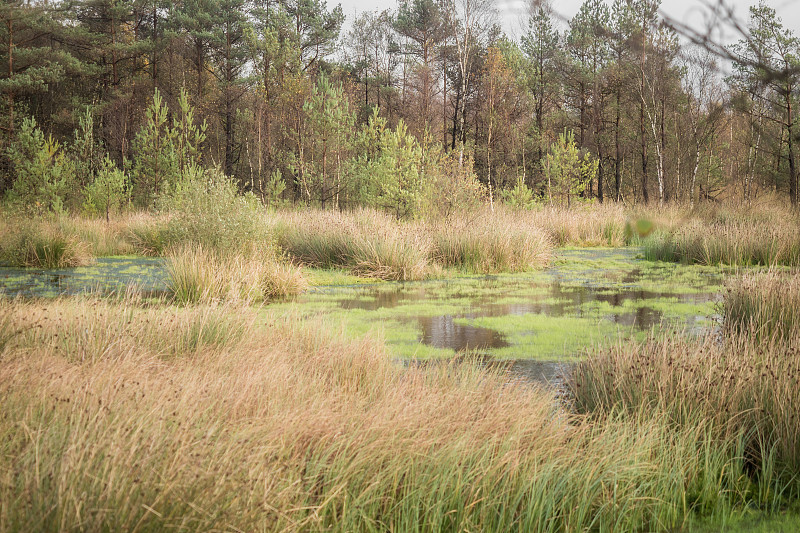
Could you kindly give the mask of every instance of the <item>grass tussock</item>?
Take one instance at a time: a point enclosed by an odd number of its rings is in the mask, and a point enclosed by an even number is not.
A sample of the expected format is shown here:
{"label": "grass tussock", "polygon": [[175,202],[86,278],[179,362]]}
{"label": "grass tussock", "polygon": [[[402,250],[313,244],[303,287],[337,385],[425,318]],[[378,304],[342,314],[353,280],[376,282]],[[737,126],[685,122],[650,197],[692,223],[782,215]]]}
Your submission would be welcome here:
{"label": "grass tussock", "polygon": [[301,213],[281,213],[276,216],[276,235],[278,246],[299,261],[311,266],[322,268],[345,268],[359,275],[387,280],[416,280],[425,278],[429,268],[428,253],[429,244],[414,226],[396,220],[377,211],[360,210],[352,213],[344,213],[329,211],[305,211]]}
{"label": "grass tussock", "polygon": [[268,252],[258,255],[247,256],[222,254],[218,252],[206,250],[200,245],[172,249],[167,255],[168,288],[174,300],[180,304],[227,302],[253,303],[291,297],[301,293],[307,286],[300,269]]}
{"label": "grass tussock", "polygon": [[544,232],[535,226],[526,224],[508,211],[499,210],[495,213],[486,212],[477,216],[448,219],[429,224],[427,234],[431,235],[432,242],[431,255],[434,262],[446,268],[453,268],[473,273],[521,272],[546,266],[550,258],[552,247]]}
{"label": "grass tussock", "polygon": [[580,206],[570,209],[546,207],[538,211],[529,212],[527,216],[531,224],[542,230],[556,246],[622,246],[626,245],[625,229],[627,217],[623,206],[616,204],[603,204],[599,205]]}
{"label": "grass tussock", "polygon": [[[508,385],[505,376],[478,371],[465,365],[404,369],[392,363],[380,343],[369,339],[353,342],[323,333],[318,324],[302,326],[294,319],[256,326],[255,313],[227,307],[143,308],[127,298],[117,302],[86,299],[42,302],[1,301],[3,316],[12,316],[12,325],[31,324],[7,344],[0,366],[0,520],[5,530],[218,530],[361,531],[369,529],[431,531],[493,530],[544,531],[586,530],[619,531],[670,529],[681,525],[691,512],[725,512],[738,492],[713,490],[740,471],[697,428],[674,428],[663,416],[603,417],[594,421],[562,411],[551,394],[529,387]],[[209,331],[192,345],[178,332]]]}
{"label": "grass tussock", "polygon": [[651,220],[657,229],[652,236],[642,241],[646,259],[708,265],[722,264],[744,266],[800,265],[800,239],[796,230],[799,220],[796,213],[776,207],[765,209],[734,207],[705,206],[692,210],[677,206],[637,213],[638,217]]}
{"label": "grass tussock", "polygon": [[800,376],[800,351],[796,334],[791,342],[757,342],[745,335],[732,335],[722,342],[711,337],[701,341],[676,337],[660,341],[652,340],[641,343],[625,343],[598,353],[576,367],[567,386],[577,411],[597,416],[605,413],[646,414],[665,417],[675,429],[699,428],[709,445],[725,450],[743,478],[737,489],[742,497],[770,510],[775,510],[800,496],[800,425],[800,391],[796,385]]}
{"label": "grass tussock", "polygon": [[0,261],[4,262],[13,266],[52,269],[90,265],[94,260],[90,245],[67,233],[53,221],[32,221],[19,219],[11,221],[7,220],[0,221]]}
{"label": "grass tussock", "polygon": [[57,222],[59,228],[65,233],[88,245],[93,256],[100,257],[131,255],[135,253],[136,249],[128,238],[128,227],[137,221],[148,216],[142,213],[133,213],[117,217],[108,222],[103,219],[76,217],[60,217]]}
{"label": "grass tussock", "polygon": [[76,297],[42,301],[0,299],[0,355],[30,358],[47,360],[55,357],[69,363],[85,363],[133,356],[145,352],[155,358],[166,359],[230,347],[253,330],[253,315],[238,313],[235,308],[220,306],[197,306],[186,309],[167,307],[162,303],[144,306],[134,291],[111,298]]}
{"label": "grass tussock", "polygon": [[520,222],[507,212],[491,213],[487,211],[476,215],[423,222],[400,221],[376,211],[362,210],[349,213],[310,211],[299,213],[281,213],[277,215],[276,231],[278,246],[303,263],[320,268],[345,268],[358,275],[387,280],[418,280],[438,275],[443,268],[453,268],[472,273],[483,273],[527,270],[544,266],[549,258],[552,247],[542,231],[534,226]]}
{"label": "grass tussock", "polygon": [[800,277],[797,272],[774,271],[744,274],[728,282],[723,305],[724,328],[727,334],[750,333],[759,339],[790,338],[800,332]]}

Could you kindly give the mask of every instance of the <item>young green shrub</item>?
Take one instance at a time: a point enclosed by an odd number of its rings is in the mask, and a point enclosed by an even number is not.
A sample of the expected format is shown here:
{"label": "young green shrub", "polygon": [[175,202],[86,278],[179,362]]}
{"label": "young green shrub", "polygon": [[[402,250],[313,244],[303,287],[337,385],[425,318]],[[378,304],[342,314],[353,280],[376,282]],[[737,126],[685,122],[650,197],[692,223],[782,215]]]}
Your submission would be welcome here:
{"label": "young green shrub", "polygon": [[139,206],[150,209],[157,198],[171,190],[179,175],[178,156],[175,146],[175,133],[170,127],[168,121],[168,110],[157,88],[154,93],[152,103],[145,113],[145,122],[137,133],[132,144],[132,150],[135,156],[131,173],[133,186],[133,194]]}
{"label": "young green shrub", "polygon": [[376,108],[369,122],[361,131],[357,142],[363,154],[351,164],[350,173],[353,177],[355,195],[360,204],[380,209],[393,214],[399,219],[416,217],[421,213],[424,191],[423,169],[424,165],[422,148],[401,119],[394,129],[387,127],[385,118],[380,117]]}
{"label": "young green shrub", "polygon": [[128,181],[126,174],[113,163],[110,158],[106,156],[91,183],[87,185],[84,194],[85,198],[83,208],[85,212],[91,215],[99,214],[105,217],[107,223],[110,222],[110,212],[122,208],[127,201]]}
{"label": "young green shrub", "polygon": [[581,150],[577,147],[574,137],[574,132],[565,130],[551,147],[544,163],[544,171],[547,178],[548,198],[551,205],[555,196],[556,202],[570,207],[574,200],[578,198],[592,181],[598,172],[599,161],[592,157],[590,153],[581,154]]}
{"label": "young green shrub", "polygon": [[271,237],[263,216],[263,209],[258,199],[251,195],[240,195],[233,180],[216,169],[197,173],[196,177],[181,182],[172,193],[162,198],[158,206],[168,217],[162,236],[166,246],[199,245],[206,249],[222,253],[240,253],[246,255],[271,247]]}
{"label": "young green shrub", "polygon": [[501,197],[503,201],[511,207],[523,209],[531,209],[535,204],[534,195],[532,190],[526,185],[522,177],[520,176],[513,188],[501,191]]}
{"label": "young green shrub", "polygon": [[64,200],[74,176],[74,168],[71,161],[65,154],[60,144],[51,137],[45,137],[33,118],[26,118],[7,152],[12,169],[13,183],[7,197],[11,205],[29,214],[62,213],[65,209]]}

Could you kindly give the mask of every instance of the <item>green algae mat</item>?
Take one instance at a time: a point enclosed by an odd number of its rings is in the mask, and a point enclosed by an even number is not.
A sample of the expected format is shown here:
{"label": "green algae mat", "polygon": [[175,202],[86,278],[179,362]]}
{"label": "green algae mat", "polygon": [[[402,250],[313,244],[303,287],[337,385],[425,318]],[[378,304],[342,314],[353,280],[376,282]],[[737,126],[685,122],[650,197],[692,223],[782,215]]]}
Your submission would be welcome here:
{"label": "green algae mat", "polygon": [[[540,272],[465,277],[419,282],[330,285],[316,286],[295,301],[266,307],[267,315],[275,318],[321,316],[354,337],[370,334],[383,338],[392,354],[399,358],[414,360],[449,358],[461,351],[492,360],[523,360],[545,362],[567,362],[576,360],[590,346],[648,334],[672,331],[693,335],[704,333],[716,327],[724,270],[720,268],[647,261],[641,258],[639,249],[560,249],[550,268]],[[544,374],[550,369],[539,365]]]}
{"label": "green algae mat", "polygon": [[[449,359],[458,353],[469,353],[472,361],[525,361],[519,369],[522,373],[547,378],[560,372],[558,364],[578,360],[589,346],[672,331],[692,335],[715,329],[725,269],[646,261],[635,248],[607,249],[561,249],[548,269],[531,273],[476,276],[459,276],[449,279],[399,283],[373,283],[336,271],[308,272],[314,287],[293,301],[263,307],[268,319],[320,317],[333,328],[342,328],[351,337],[371,335],[384,339],[392,356],[409,361]],[[161,294],[167,289],[163,258],[117,257],[98,259],[95,265],[73,269],[51,270],[0,268],[0,295],[50,297],[94,290],[102,292],[126,289],[130,284],[149,294]]]}

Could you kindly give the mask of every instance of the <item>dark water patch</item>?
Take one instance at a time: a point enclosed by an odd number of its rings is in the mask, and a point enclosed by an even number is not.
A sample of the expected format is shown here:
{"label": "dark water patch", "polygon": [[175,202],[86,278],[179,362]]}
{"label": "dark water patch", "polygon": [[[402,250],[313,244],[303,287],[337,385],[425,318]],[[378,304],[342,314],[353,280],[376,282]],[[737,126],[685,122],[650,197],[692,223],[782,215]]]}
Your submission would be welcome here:
{"label": "dark water patch", "polygon": [[449,315],[430,317],[417,317],[422,332],[418,340],[424,344],[438,348],[446,348],[459,351],[475,350],[506,347],[510,345],[500,333],[489,329],[454,323],[454,317]]}
{"label": "dark water patch", "polygon": [[498,372],[506,376],[509,383],[514,384],[518,383],[542,385],[562,390],[565,382],[575,364],[555,361],[542,361],[518,359],[514,360],[499,360],[487,354],[471,353],[456,358],[444,360],[427,360],[409,359],[401,360],[402,364],[408,367],[428,368],[435,367],[440,368],[446,366],[457,368],[461,365],[468,365],[492,372]]}
{"label": "dark water patch", "polygon": [[574,364],[570,363],[552,361],[518,360],[504,361],[507,374],[513,382],[533,383],[546,385],[557,388],[562,388]]}
{"label": "dark water patch", "polygon": [[92,291],[105,292],[121,291],[130,286],[135,286],[137,290],[146,295],[155,295],[164,293],[167,288],[167,279],[164,260],[160,258],[150,258],[110,257],[97,259],[96,263],[90,266],[50,270],[6,267],[0,267],[0,295],[15,297],[53,297],[67,295],[74,295]]}

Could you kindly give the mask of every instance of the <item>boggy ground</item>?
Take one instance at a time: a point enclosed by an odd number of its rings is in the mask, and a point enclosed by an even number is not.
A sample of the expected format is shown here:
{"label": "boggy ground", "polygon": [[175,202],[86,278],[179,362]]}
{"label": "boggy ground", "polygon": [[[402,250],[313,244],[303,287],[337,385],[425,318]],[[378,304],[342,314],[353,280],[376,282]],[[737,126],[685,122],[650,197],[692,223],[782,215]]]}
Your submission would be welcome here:
{"label": "boggy ground", "polygon": [[452,279],[402,283],[352,284],[346,279],[339,285],[315,287],[292,302],[269,306],[265,312],[272,316],[290,313],[306,316],[323,316],[334,323],[341,322],[346,332],[355,339],[375,331],[386,340],[390,353],[397,357],[421,359],[451,357],[458,351],[471,350],[496,359],[577,360],[587,346],[610,342],[620,337],[644,338],[653,329],[671,328],[698,334],[716,327],[723,279],[726,269],[717,266],[679,265],[641,260],[639,249],[582,249],[561,249],[556,253],[551,267],[537,272],[483,276],[460,276]]}
{"label": "boggy ground", "polygon": [[[149,239],[149,253],[166,254],[171,266],[168,294],[154,300],[132,292],[111,297],[83,296],[45,300],[0,299],[0,531],[214,530],[627,531],[795,529],[798,498],[797,372],[800,367],[795,274],[779,269],[728,282],[718,336],[641,338],[596,347],[573,371],[562,393],[512,382],[500,372],[462,364],[403,367],[394,361],[381,334],[356,335],[323,316],[301,320],[302,311],[265,312],[258,304],[300,291],[309,279],[364,281],[365,261],[330,263],[342,271],[309,272],[280,240],[280,226],[258,246],[221,249],[218,228],[205,228],[214,239],[170,244],[169,222],[151,218],[135,221],[142,241]],[[448,269],[468,277],[498,263],[475,260],[471,251],[461,263],[428,263],[427,279],[441,277]],[[591,270],[612,271],[620,259],[579,259],[564,275],[578,278]],[[706,291],[706,277],[680,266],[687,275],[673,293],[691,297]],[[530,295],[542,295],[541,305],[562,305],[563,301],[528,288],[505,296],[500,305],[515,306]],[[613,215],[620,240],[647,245],[646,231],[626,235],[623,211]],[[727,223],[724,215],[703,213],[695,227],[717,229]],[[675,232],[675,216],[651,216],[662,232]],[[466,285],[460,294],[445,295],[456,309],[461,298],[481,297]],[[385,260],[399,248],[381,249],[375,272],[386,273]],[[541,229],[550,244],[578,243],[557,237],[567,233]],[[591,303],[600,314],[627,304]],[[792,265],[792,255],[774,254],[770,263]],[[560,228],[577,213],[552,215]],[[117,251],[111,236],[101,241],[109,253]],[[771,239],[797,239],[779,228]],[[663,266],[654,265],[653,283],[663,278]],[[511,282],[513,275],[500,275],[494,283]],[[748,255],[728,255],[746,265]],[[719,263],[709,254],[700,263]]]}
{"label": "boggy ground", "polygon": [[406,368],[392,362],[380,339],[347,340],[316,321],[305,323],[294,318],[267,320],[251,306],[207,305],[179,307],[130,295],[118,299],[82,297],[48,300],[0,300],[0,531],[126,530],[265,530],[566,531],[699,530],[775,518],[773,524],[795,524],[782,513],[798,500],[797,381],[800,359],[796,335],[756,344],[736,334],[723,342],[677,338],[623,344],[594,354],[574,372],[560,400],[553,391],[509,382],[503,374],[461,364]]}

